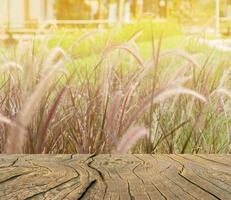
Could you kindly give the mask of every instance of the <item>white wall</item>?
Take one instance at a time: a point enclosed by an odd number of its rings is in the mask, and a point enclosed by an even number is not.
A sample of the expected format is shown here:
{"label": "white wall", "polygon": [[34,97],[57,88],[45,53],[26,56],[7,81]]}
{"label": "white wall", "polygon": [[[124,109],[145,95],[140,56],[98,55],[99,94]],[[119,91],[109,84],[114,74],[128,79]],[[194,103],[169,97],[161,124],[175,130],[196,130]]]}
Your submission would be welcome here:
{"label": "white wall", "polygon": [[[6,23],[8,20],[8,4],[7,2],[9,1],[10,9],[10,16],[9,14],[10,20],[10,27],[23,27],[24,25],[24,16],[25,18],[24,9],[24,0],[4,0],[0,0],[0,29],[3,25],[3,23],[7,24]],[[29,19],[32,20],[36,21],[40,23],[44,21],[45,20],[44,5],[45,0],[30,0],[29,3]],[[53,7],[55,0],[48,0],[47,10],[48,8],[47,16],[47,20],[51,20],[55,19]]]}
{"label": "white wall", "polygon": [[33,20],[37,20],[41,22],[42,21],[46,20],[50,20],[54,19],[54,13],[53,6],[55,1],[53,0],[48,0],[47,11],[47,17],[45,20],[45,13],[44,9],[45,7],[44,5],[45,1],[43,0],[30,0],[30,19]]}
{"label": "white wall", "polygon": [[7,21],[7,0],[0,0],[0,23],[1,23],[5,21]]}
{"label": "white wall", "polygon": [[24,25],[24,0],[9,0],[10,2],[10,27],[23,27]]}
{"label": "white wall", "polygon": [[29,3],[30,7],[29,5],[29,14],[30,20],[41,20],[41,13],[40,15],[41,11],[41,4],[42,0],[30,0]]}
{"label": "white wall", "polygon": [[54,6],[55,0],[48,0],[49,4],[48,2],[48,10],[47,19],[50,20],[54,20],[55,19],[54,10]]}
{"label": "white wall", "polygon": [[[7,26],[8,16],[10,22],[9,23],[10,27],[21,27],[23,26],[24,18],[24,7],[23,0],[0,0],[0,25],[3,26],[3,22],[5,26]],[[9,16],[8,14],[8,5],[10,5],[10,9]]]}

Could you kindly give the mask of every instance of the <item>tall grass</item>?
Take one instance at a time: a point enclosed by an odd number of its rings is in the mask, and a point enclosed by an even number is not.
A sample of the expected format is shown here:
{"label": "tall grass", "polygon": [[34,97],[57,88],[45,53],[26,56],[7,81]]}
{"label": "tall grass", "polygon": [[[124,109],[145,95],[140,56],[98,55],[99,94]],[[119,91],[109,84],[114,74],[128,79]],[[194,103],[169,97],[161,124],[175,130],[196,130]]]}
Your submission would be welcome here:
{"label": "tall grass", "polygon": [[[154,39],[150,43],[152,47],[150,60],[146,60],[142,57],[135,41],[141,33],[136,34],[126,42],[120,43],[113,43],[110,37],[101,51],[92,52],[95,62],[91,63],[87,62],[89,58],[79,56],[75,54],[77,48],[81,48],[80,43],[96,37],[93,33],[87,33],[72,43],[68,49],[64,50],[58,45],[53,49],[49,49],[49,39],[45,38],[42,42],[33,41],[26,43],[20,41],[13,53],[2,49],[0,57],[0,141],[1,153],[126,153],[130,152],[139,153],[225,153],[229,152],[230,138],[230,102],[231,93],[229,89],[230,64],[228,59],[217,64],[210,62],[214,59],[213,55],[198,59],[198,55],[192,55],[183,50],[178,49],[164,52],[161,51],[161,38],[157,43]],[[85,48],[93,49],[92,42]]]}

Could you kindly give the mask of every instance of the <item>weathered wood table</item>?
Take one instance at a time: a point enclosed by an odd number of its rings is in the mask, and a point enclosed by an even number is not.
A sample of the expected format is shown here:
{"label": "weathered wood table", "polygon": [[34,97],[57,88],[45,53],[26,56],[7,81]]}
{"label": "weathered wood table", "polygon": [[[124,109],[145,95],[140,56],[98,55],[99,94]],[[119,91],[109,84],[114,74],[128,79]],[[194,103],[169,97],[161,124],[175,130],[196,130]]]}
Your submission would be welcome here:
{"label": "weathered wood table", "polygon": [[210,200],[214,199],[231,200],[231,155],[146,155],[45,155],[0,155],[0,200],[9,199],[87,199],[91,200],[98,199],[142,200],[159,199],[167,199],[171,200],[178,199],[199,199],[197,200],[206,199]]}

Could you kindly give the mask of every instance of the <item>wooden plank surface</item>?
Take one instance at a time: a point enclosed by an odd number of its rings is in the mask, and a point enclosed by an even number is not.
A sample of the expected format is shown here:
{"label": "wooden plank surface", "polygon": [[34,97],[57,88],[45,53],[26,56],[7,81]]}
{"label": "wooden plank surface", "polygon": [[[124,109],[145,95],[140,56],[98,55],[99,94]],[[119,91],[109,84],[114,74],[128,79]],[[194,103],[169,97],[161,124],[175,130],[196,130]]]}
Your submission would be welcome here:
{"label": "wooden plank surface", "polygon": [[75,199],[100,200],[104,199],[119,200],[133,200],[168,199],[172,200],[179,199],[205,199],[212,200],[214,199],[231,200],[231,155],[0,155],[0,199],[71,199]]}

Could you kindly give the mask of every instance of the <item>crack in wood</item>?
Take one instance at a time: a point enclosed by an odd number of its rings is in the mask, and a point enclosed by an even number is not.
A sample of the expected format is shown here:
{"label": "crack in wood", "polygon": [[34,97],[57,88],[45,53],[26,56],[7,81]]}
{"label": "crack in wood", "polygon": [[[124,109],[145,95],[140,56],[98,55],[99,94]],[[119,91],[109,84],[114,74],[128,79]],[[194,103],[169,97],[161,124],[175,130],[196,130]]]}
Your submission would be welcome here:
{"label": "crack in wood", "polygon": [[68,179],[68,180],[61,183],[44,191],[38,192],[40,193],[33,194],[33,195],[26,198],[24,199],[26,200],[30,200],[31,199],[42,195],[43,197],[46,193],[50,192],[50,191],[55,189],[61,186],[66,184],[67,183],[77,179],[79,177],[77,176],[78,177],[74,177],[70,179]]}
{"label": "crack in wood", "polygon": [[227,193],[231,194],[231,192],[223,188],[222,188],[218,185],[214,183],[202,176],[198,174],[192,169],[192,170],[197,176],[206,181],[218,188],[227,192]]}
{"label": "crack in wood", "polygon": [[[206,192],[212,196],[219,200],[221,200],[218,196],[205,189],[205,188],[192,181],[188,178],[185,176],[184,175],[185,165],[178,161],[177,161],[182,167],[180,171],[178,173],[180,176],[189,182],[202,190]],[[174,158],[170,158],[172,159],[176,161]]]}
{"label": "crack in wood", "polygon": [[131,200],[135,200],[135,198],[132,194],[130,187],[129,181],[127,179],[127,186],[128,192],[130,199]]}
{"label": "crack in wood", "polygon": [[207,158],[203,157],[199,155],[194,155],[197,157],[208,161],[211,162],[215,163],[229,167],[231,167],[231,163],[230,165],[220,162],[218,162],[218,161]]}
{"label": "crack in wood", "polygon": [[200,199],[195,197],[195,196],[191,194],[180,185],[178,183],[171,179],[167,176],[166,175],[164,176],[176,185],[183,191],[189,195],[190,196],[194,198],[192,199],[195,199],[200,200]]}
{"label": "crack in wood", "polygon": [[196,186],[209,194],[219,200],[221,200],[219,197],[209,191],[197,184],[190,180],[186,177],[183,175],[183,171],[178,173],[178,174],[186,180],[192,184]]}
{"label": "crack in wood", "polygon": [[[157,187],[155,183],[151,182],[151,183],[154,187],[159,193],[162,197],[167,198],[164,194],[165,193],[161,192],[161,190]],[[134,155],[135,157],[141,161],[144,166],[146,162],[146,161],[138,156]],[[145,186],[145,181],[138,175],[136,173],[136,175],[143,183]],[[153,155],[152,154],[151,158],[154,159],[157,163],[158,165],[158,159],[157,161]],[[134,169],[138,168],[140,165],[142,163],[139,163],[139,165],[137,165]],[[148,196],[149,197],[148,193],[146,191],[146,193]],[[178,200],[178,197],[176,195],[175,196]],[[161,173],[159,171],[156,173]]]}
{"label": "crack in wood", "polygon": [[[205,166],[207,165],[202,165],[198,162],[195,161],[197,160],[185,158],[184,156],[179,156],[179,155],[177,156],[190,161],[186,164],[192,167],[189,167],[192,172],[198,177],[208,183],[204,184],[206,185],[211,184],[215,188],[219,190],[223,193],[225,192],[230,194],[231,196],[231,192],[225,188],[227,188],[227,187],[231,185],[225,182],[226,181],[221,180],[215,176],[214,175],[214,171],[217,175],[217,171],[212,168],[209,168]],[[217,196],[219,195],[216,195],[214,193],[215,193],[213,189],[211,188],[210,192]],[[224,185],[220,186],[220,182],[224,183],[227,186],[225,187]],[[216,192],[221,196],[225,196],[225,194],[223,194],[221,195],[220,192]],[[194,167],[195,164],[198,167]],[[191,158],[194,158],[192,155]],[[222,173],[225,174],[226,174],[226,172]],[[212,183],[211,181],[210,179],[212,179]],[[198,157],[197,155],[195,158]],[[217,163],[218,165],[218,162],[214,162]],[[210,175],[213,174],[213,176]],[[208,191],[207,188],[206,191]],[[216,182],[219,181],[218,183]],[[226,164],[225,166],[227,166]],[[211,192],[212,190],[213,192]],[[220,174],[220,171],[219,172]]]}
{"label": "crack in wood", "polygon": [[3,184],[7,182],[12,181],[22,176],[32,173],[33,172],[25,172],[27,173],[18,174],[10,177],[4,180],[0,181],[0,184]]}
{"label": "crack in wood", "polygon": [[152,182],[152,184],[155,188],[165,200],[169,199],[160,191],[162,190],[158,190],[160,189]]}
{"label": "crack in wood", "polygon": [[105,199],[105,195],[106,197],[108,187],[107,182],[106,182],[102,172],[100,170],[93,166],[92,165],[95,160],[95,157],[98,155],[94,154],[88,158],[92,160],[88,163],[87,162],[87,166],[95,171],[96,171],[100,178],[102,183],[103,183],[105,187],[104,196],[103,194],[103,199]]}
{"label": "crack in wood", "polygon": [[94,186],[96,184],[97,180],[96,179],[91,181],[90,182],[88,185],[82,193],[80,197],[77,199],[79,200],[83,199],[85,195],[86,195],[90,188]]}
{"label": "crack in wood", "polygon": [[[14,165],[15,165],[19,158],[18,156],[15,160],[8,165],[4,166],[0,166],[0,169],[4,168],[15,167]],[[1,159],[0,161],[1,163]],[[2,161],[4,161],[3,159]]]}

